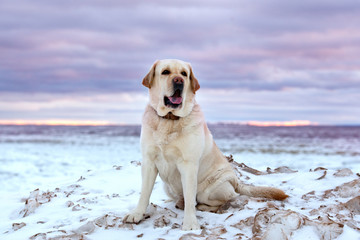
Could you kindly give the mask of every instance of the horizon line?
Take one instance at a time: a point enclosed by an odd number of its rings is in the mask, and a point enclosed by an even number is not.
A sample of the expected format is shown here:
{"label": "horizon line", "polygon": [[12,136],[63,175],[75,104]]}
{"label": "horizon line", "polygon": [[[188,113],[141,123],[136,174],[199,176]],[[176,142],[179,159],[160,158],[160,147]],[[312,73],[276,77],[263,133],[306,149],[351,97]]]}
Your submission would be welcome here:
{"label": "horizon line", "polygon": [[[128,123],[120,122],[120,123],[105,121],[81,120],[0,120],[0,125],[27,126],[126,126],[141,125],[141,123]],[[290,121],[219,121],[207,122],[210,124],[229,124],[249,126],[260,127],[294,127],[317,126],[360,126],[360,124],[323,124],[316,122],[312,122],[308,120],[292,120]]]}

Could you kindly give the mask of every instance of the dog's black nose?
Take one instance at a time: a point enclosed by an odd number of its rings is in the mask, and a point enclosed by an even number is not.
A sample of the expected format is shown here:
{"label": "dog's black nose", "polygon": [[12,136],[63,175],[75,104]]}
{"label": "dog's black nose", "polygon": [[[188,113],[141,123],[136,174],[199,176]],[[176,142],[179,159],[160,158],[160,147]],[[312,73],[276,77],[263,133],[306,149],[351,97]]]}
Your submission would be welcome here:
{"label": "dog's black nose", "polygon": [[173,86],[175,91],[178,90],[182,91],[184,86],[184,79],[180,77],[175,77],[173,80]]}
{"label": "dog's black nose", "polygon": [[173,80],[174,83],[177,84],[183,84],[184,82],[183,78],[179,77],[175,77]]}

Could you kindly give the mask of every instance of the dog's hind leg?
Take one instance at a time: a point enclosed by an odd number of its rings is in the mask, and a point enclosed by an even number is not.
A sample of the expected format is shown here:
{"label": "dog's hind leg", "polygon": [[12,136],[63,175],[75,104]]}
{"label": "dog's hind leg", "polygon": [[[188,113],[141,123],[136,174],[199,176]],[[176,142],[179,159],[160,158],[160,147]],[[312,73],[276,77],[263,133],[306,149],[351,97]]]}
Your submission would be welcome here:
{"label": "dog's hind leg", "polygon": [[175,207],[179,209],[184,210],[185,204],[184,199],[185,198],[181,197],[177,200]]}
{"label": "dog's hind leg", "polygon": [[204,192],[198,193],[197,198],[198,203],[197,208],[199,210],[204,211],[208,211],[212,212],[217,211],[218,208],[224,204],[238,196],[238,193],[236,193],[234,187],[229,181],[225,181],[225,182],[219,184],[213,187],[208,188]]}

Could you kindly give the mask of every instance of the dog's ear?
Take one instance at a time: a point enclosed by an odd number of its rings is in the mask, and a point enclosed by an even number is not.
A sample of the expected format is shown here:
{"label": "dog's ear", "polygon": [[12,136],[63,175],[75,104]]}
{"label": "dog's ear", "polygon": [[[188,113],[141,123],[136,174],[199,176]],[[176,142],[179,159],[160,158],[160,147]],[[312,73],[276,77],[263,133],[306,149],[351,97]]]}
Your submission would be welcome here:
{"label": "dog's ear", "polygon": [[195,94],[196,91],[199,90],[200,86],[198,81],[194,75],[193,72],[191,65],[189,63],[190,71],[190,77],[191,87],[194,94]]}
{"label": "dog's ear", "polygon": [[142,82],[142,83],[144,86],[149,88],[150,90],[152,82],[154,77],[155,77],[155,72],[156,66],[158,62],[158,59],[153,65],[151,68],[149,72],[144,78]]}

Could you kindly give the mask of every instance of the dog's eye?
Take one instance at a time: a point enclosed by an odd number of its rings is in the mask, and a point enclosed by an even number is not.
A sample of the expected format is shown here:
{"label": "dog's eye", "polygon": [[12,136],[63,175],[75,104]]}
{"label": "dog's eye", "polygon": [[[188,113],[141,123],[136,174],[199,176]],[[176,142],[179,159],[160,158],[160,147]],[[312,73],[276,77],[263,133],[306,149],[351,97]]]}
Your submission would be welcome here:
{"label": "dog's eye", "polygon": [[164,70],[162,73],[162,75],[169,75],[170,73],[170,71],[168,70]]}
{"label": "dog's eye", "polygon": [[182,75],[185,77],[187,77],[187,73],[184,71],[182,71],[181,74]]}

